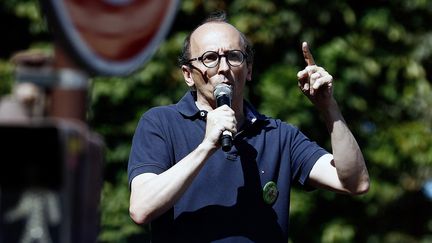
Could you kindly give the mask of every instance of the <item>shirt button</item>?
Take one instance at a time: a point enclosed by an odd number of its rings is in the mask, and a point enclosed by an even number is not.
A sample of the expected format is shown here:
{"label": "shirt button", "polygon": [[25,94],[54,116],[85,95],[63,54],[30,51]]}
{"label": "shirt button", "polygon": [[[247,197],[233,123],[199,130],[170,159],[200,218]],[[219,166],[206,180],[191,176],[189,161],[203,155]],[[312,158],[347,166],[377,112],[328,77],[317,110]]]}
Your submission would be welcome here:
{"label": "shirt button", "polygon": [[206,120],[207,112],[208,111],[202,110],[199,111],[199,116],[201,120]]}

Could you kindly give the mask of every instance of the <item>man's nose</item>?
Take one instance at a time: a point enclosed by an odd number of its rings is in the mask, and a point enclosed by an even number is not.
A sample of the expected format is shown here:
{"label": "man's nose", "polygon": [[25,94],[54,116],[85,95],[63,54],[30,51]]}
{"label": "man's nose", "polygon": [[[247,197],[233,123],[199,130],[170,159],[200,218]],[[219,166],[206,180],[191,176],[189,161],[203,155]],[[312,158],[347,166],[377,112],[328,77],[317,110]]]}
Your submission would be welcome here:
{"label": "man's nose", "polygon": [[219,71],[225,71],[230,69],[230,64],[229,66],[228,60],[226,56],[221,56],[220,58],[219,69],[218,67]]}

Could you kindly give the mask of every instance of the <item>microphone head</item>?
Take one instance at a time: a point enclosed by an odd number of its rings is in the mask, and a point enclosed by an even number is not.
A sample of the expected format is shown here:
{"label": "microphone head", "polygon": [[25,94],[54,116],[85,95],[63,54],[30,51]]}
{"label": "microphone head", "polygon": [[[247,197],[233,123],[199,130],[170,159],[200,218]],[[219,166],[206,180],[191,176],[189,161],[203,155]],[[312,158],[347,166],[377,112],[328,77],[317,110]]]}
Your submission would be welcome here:
{"label": "microphone head", "polygon": [[214,96],[216,99],[221,96],[228,96],[230,100],[232,97],[232,88],[231,86],[227,84],[222,83],[217,85],[216,86],[214,90]]}

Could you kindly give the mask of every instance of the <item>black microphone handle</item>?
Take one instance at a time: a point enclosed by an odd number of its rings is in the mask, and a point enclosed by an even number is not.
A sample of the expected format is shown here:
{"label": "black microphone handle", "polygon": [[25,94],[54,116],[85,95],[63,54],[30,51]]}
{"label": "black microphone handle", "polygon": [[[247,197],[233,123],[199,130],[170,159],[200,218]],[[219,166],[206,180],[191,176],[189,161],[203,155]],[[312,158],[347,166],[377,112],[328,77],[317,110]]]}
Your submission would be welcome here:
{"label": "black microphone handle", "polygon": [[232,146],[232,136],[230,132],[228,131],[224,131],[224,133],[221,137],[221,142],[222,150],[226,152],[230,151]]}
{"label": "black microphone handle", "polygon": [[230,108],[231,104],[230,97],[226,95],[222,95],[218,97],[217,96],[216,102],[217,100],[217,107],[219,107],[224,105],[228,105]]}
{"label": "black microphone handle", "polygon": [[[227,152],[231,150],[232,144],[232,133],[229,131],[224,131],[221,136],[220,140],[222,148],[223,151]],[[222,95],[218,97],[217,96],[216,102],[217,100],[217,106],[219,107],[223,105],[226,105],[231,106],[231,101],[229,96],[227,95]]]}

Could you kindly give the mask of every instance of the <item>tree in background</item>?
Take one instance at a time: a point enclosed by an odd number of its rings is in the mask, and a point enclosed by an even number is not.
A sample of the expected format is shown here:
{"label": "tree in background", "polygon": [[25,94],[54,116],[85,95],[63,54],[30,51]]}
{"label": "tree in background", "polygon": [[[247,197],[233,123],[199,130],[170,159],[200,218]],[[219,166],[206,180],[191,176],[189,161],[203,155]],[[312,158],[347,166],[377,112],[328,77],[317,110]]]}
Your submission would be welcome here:
{"label": "tree in background", "polygon": [[[425,0],[328,1],[298,0],[273,1],[257,0],[208,1],[182,0],[171,31],[154,56],[142,69],[127,77],[93,77],[91,84],[91,94],[88,115],[90,126],[104,137],[106,144],[106,159],[101,207],[102,217],[100,242],[140,242],[147,237],[147,230],[132,223],[128,214],[129,191],[127,183],[126,167],[132,135],[139,118],[150,107],[176,102],[187,89],[176,63],[184,38],[207,14],[219,9],[225,10],[231,22],[249,37],[255,45],[254,80],[248,84],[248,99],[262,112],[298,126],[310,137],[326,147],[330,147],[326,129],[312,106],[297,88],[296,72],[305,66],[300,47],[302,41],[309,41],[317,64],[325,67],[335,78],[335,95],[346,119],[364,152],[371,178],[371,188],[368,194],[355,198],[317,190],[309,193],[295,189],[292,195],[290,241],[298,242],[432,242],[432,199],[425,196],[423,184],[432,178],[432,31],[432,2]],[[50,36],[35,0],[5,0],[0,8],[0,23],[3,27],[0,52],[0,94],[8,93],[13,82],[9,60],[11,53],[22,49],[35,48],[52,51]]]}

